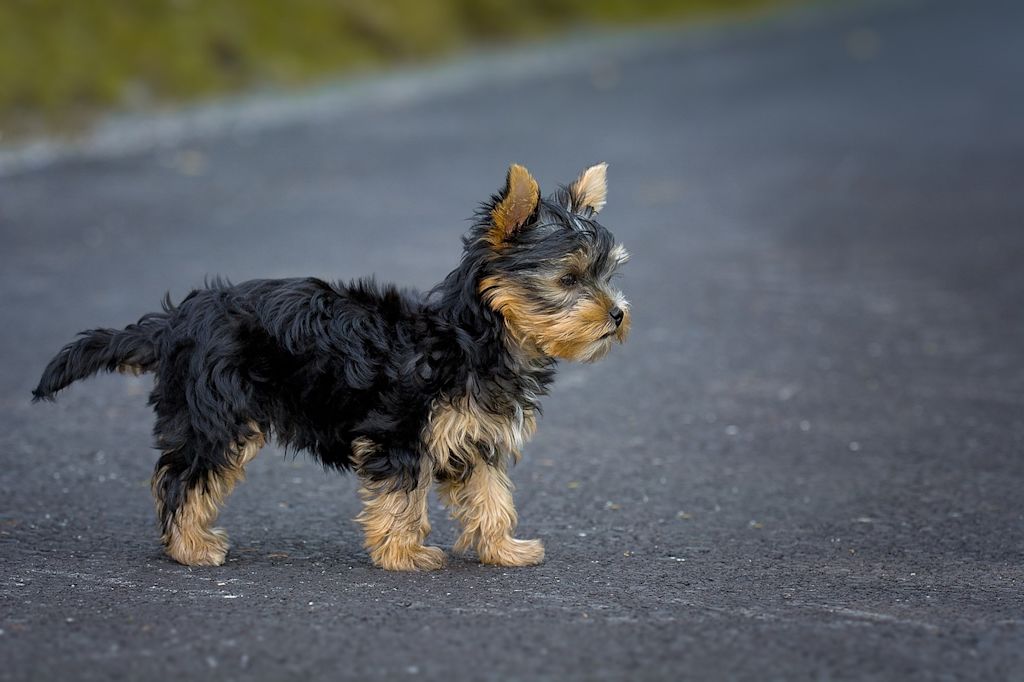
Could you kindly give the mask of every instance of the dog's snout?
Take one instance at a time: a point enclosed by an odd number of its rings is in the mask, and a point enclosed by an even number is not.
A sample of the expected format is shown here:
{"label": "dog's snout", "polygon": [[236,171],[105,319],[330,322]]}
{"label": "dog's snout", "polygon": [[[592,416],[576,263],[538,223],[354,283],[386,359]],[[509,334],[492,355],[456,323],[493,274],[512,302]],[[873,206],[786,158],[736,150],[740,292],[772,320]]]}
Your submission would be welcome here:
{"label": "dog's snout", "polygon": [[624,311],[617,306],[613,306],[609,311],[609,315],[614,321],[617,327],[621,325],[624,318]]}

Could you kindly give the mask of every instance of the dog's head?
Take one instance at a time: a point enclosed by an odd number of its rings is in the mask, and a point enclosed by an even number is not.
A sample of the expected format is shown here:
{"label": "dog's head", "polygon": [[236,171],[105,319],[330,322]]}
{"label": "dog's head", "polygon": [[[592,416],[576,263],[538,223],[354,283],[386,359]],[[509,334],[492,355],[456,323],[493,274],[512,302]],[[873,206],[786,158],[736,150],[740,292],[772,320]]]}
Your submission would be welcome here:
{"label": "dog's head", "polygon": [[618,269],[629,257],[625,249],[595,217],[606,204],[606,163],[587,168],[570,186],[560,188],[547,198],[542,198],[537,182],[523,166],[511,165],[504,188],[484,206],[483,227],[477,237],[488,251],[478,289],[485,303],[503,317],[510,337],[526,351],[568,360],[595,361],[607,353],[614,341],[624,342],[630,326],[630,305],[612,281]]}

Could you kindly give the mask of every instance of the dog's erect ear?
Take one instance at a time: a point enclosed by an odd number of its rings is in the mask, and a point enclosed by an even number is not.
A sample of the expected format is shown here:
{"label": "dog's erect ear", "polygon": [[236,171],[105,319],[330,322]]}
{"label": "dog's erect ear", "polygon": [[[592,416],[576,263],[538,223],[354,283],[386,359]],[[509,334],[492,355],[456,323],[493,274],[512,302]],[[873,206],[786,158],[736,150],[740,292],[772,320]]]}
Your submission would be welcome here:
{"label": "dog's erect ear", "polygon": [[595,213],[600,212],[606,203],[607,189],[606,173],[608,164],[603,162],[590,167],[582,172],[578,179],[570,187],[570,194],[572,202],[572,210],[579,212],[582,209],[589,208]]}
{"label": "dog's erect ear", "polygon": [[500,199],[491,211],[494,227],[492,232],[493,242],[497,244],[512,236],[526,223],[537,207],[540,196],[538,183],[524,166],[514,164],[509,167],[505,187],[500,194]]}

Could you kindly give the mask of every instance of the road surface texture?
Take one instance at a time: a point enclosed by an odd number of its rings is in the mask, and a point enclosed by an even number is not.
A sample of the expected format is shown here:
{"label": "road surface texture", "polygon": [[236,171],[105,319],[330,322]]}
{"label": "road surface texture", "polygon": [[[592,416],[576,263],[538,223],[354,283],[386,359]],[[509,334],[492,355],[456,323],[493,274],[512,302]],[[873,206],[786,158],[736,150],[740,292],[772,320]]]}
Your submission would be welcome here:
{"label": "road surface texture", "polygon": [[[246,127],[243,122],[149,150],[85,154],[8,172],[0,181],[3,313],[0,374],[0,679],[326,679],[335,680],[1024,679],[1024,39],[1024,3],[939,1],[820,6],[743,24],[540,47],[552,68],[507,68],[491,80],[457,65],[401,77],[421,85],[411,97],[355,92],[353,106]],[[72,387],[56,404],[29,405],[29,393],[49,356],[84,327],[124,325],[155,306],[166,289],[177,300],[210,273],[233,278],[311,275],[343,278],[372,273],[425,289],[455,265],[466,216],[501,183],[508,162],[525,162],[548,190],[600,159],[610,162],[610,200],[602,217],[633,252],[622,283],[635,308],[634,336],[600,365],[563,367],[536,437],[515,473],[522,536],[543,538],[549,557],[541,567],[505,570],[455,556],[440,573],[398,575],[373,568],[360,546],[354,481],[268,447],[221,515],[234,546],[222,568],[187,569],[161,556],[147,481],[154,462],[146,378],[103,377]],[[457,531],[433,499],[434,540],[449,550]],[[487,62],[531,63],[528,49]]]}

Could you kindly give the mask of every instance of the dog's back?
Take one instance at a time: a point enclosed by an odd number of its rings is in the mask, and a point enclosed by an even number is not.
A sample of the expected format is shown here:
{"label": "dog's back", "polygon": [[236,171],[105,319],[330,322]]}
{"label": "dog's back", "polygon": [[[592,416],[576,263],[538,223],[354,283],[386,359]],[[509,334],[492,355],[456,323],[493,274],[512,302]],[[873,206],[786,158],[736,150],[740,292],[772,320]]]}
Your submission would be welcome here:
{"label": "dog's back", "polygon": [[346,372],[354,386],[372,381],[363,362],[367,356],[394,353],[394,327],[410,323],[420,310],[418,297],[401,292],[392,287],[380,287],[371,280],[359,280],[347,286],[334,285],[315,278],[269,279],[251,280],[235,285],[218,278],[191,292],[177,307],[165,296],[162,311],[146,314],[136,323],[121,329],[100,328],[81,332],[79,338],[63,347],[45,368],[32,400],[54,400],[57,393],[77,381],[104,371],[134,373],[155,372],[160,365],[184,351],[220,352],[232,355],[261,349],[281,360],[281,354],[297,358],[324,353],[347,362]]}

